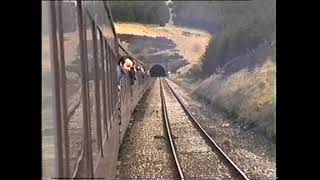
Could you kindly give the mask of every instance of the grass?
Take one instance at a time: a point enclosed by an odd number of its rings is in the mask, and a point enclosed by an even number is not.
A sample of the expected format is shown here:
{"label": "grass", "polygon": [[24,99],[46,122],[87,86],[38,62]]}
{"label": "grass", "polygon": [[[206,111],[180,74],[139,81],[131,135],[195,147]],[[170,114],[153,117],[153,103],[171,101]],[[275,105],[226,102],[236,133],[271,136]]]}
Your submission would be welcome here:
{"label": "grass", "polygon": [[196,94],[206,98],[213,104],[223,108],[229,112],[237,115],[239,120],[240,120],[245,124],[253,124],[259,127],[263,131],[264,131],[269,138],[274,138],[276,134],[275,127],[275,77],[275,64],[269,59],[261,66],[257,66],[251,71],[246,68],[239,70],[239,71],[228,76],[224,76],[223,74],[214,74],[202,82],[194,92]]}
{"label": "grass", "polygon": [[[165,37],[174,41],[175,44],[177,45],[176,48],[181,55],[192,64],[199,64],[201,59],[202,54],[205,52],[205,49],[209,42],[212,37],[208,32],[202,31],[200,30],[181,27],[171,25],[163,27],[156,26],[152,25],[145,25],[137,23],[115,23],[115,28],[117,33],[122,34],[131,34],[140,36],[159,37]],[[187,33],[189,35],[184,35]]]}

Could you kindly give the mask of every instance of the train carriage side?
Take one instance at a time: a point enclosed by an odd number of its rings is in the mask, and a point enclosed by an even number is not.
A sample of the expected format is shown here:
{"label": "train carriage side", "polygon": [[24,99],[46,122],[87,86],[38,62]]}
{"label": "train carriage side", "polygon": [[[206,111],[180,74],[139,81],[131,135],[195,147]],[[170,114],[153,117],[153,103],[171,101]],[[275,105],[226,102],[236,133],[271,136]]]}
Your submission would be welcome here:
{"label": "train carriage side", "polygon": [[130,85],[128,75],[123,79],[124,86],[121,92],[121,119],[119,119],[119,112],[118,105],[119,101],[116,74],[117,61],[120,56],[118,41],[113,25],[111,12],[107,1],[42,1],[42,122],[42,151],[43,177],[114,177],[119,148],[122,139],[131,117],[132,112],[145,91],[152,84],[152,80],[147,74],[142,77],[141,72],[137,73],[137,79],[134,85]]}

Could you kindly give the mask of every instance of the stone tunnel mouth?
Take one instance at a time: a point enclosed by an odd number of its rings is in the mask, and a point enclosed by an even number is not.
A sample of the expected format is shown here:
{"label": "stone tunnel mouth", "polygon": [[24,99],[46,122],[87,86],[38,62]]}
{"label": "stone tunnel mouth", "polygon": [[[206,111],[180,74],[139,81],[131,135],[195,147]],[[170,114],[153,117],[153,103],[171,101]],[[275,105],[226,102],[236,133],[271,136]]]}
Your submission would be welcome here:
{"label": "stone tunnel mouth", "polygon": [[150,70],[150,76],[153,77],[164,77],[166,76],[166,72],[164,67],[158,64],[157,64],[153,66],[152,67]]}

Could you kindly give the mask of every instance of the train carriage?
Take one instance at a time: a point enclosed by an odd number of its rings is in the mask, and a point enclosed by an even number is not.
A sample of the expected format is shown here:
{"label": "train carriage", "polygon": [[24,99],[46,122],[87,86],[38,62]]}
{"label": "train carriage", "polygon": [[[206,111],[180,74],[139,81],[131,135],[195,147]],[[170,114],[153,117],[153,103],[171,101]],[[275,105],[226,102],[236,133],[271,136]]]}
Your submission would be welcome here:
{"label": "train carriage", "polygon": [[[42,168],[43,177],[69,178],[82,177],[115,177],[116,167],[119,147],[130,120],[132,112],[146,90],[151,86],[152,80],[146,73],[143,78],[141,73],[137,73],[137,79],[134,85],[130,85],[128,74],[123,80],[123,86],[120,94],[122,98],[118,97],[116,71],[117,61],[121,55],[130,54],[118,42],[108,1],[42,1]],[[137,60],[137,64],[147,70],[148,66]],[[119,116],[118,103],[121,103],[121,116]]]}

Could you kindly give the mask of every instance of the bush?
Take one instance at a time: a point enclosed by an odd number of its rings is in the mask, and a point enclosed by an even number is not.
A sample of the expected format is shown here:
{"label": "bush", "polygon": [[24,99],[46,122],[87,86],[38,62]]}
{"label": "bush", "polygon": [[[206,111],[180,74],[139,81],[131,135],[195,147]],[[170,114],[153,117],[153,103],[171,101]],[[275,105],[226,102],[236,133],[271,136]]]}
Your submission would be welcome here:
{"label": "bush", "polygon": [[218,6],[219,2],[215,1],[193,1],[187,2],[179,1],[175,1],[173,7],[173,13],[176,15],[173,17],[173,21],[175,25],[183,26],[202,29],[212,32],[214,32],[222,28],[221,23],[222,25],[222,21],[221,16],[219,16],[220,11],[219,8],[222,9]]}
{"label": "bush", "polygon": [[269,137],[272,138],[276,136],[275,125],[275,97],[274,86],[275,64],[268,58],[261,66],[257,66],[252,70],[245,68],[230,75],[226,75],[219,73],[215,73],[208,78],[201,82],[194,94],[203,97],[216,107],[219,107],[228,113],[236,115],[237,119],[243,124],[252,124],[256,126]]}
{"label": "bush", "polygon": [[[272,44],[275,40],[275,0],[270,0],[266,1],[262,0],[252,0],[254,1],[242,2],[202,2],[196,9],[186,8],[185,12],[180,12],[182,7],[189,7],[185,4],[177,3],[176,7],[177,17],[175,23],[185,24],[196,27],[199,25],[201,28],[207,28],[210,32],[214,33],[215,39],[210,42],[202,59],[203,64],[202,69],[203,73],[202,76],[206,77],[215,72],[217,68],[221,67],[235,57],[243,55],[256,48],[261,44]],[[215,22],[219,22],[222,29],[218,31],[214,26]],[[205,23],[209,23],[208,27],[202,27],[198,24],[201,22]],[[191,17],[191,13],[196,13],[197,17]],[[216,10],[216,12],[209,12],[211,7],[211,11]],[[192,23],[197,21],[201,21],[195,24]],[[208,7],[200,7],[205,5]]]}
{"label": "bush", "polygon": [[169,10],[165,3],[162,1],[111,1],[109,2],[113,17],[115,22],[134,22],[148,24],[156,24],[163,25],[169,21]]}

